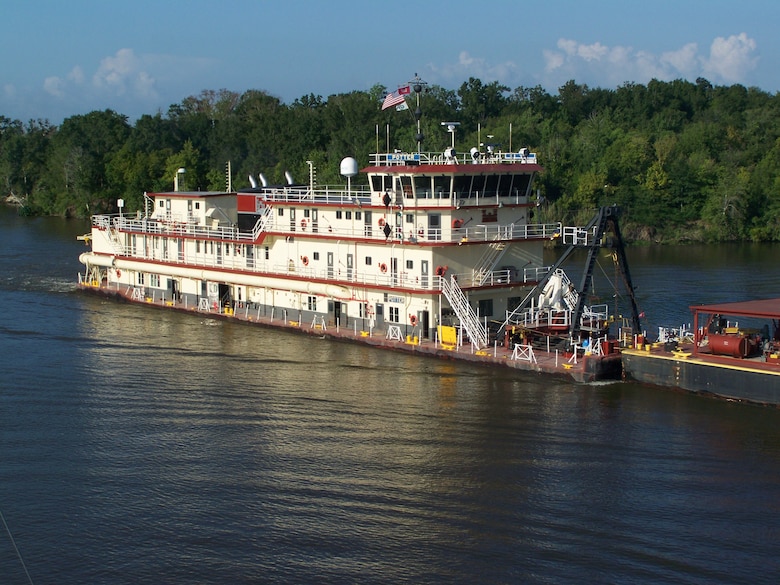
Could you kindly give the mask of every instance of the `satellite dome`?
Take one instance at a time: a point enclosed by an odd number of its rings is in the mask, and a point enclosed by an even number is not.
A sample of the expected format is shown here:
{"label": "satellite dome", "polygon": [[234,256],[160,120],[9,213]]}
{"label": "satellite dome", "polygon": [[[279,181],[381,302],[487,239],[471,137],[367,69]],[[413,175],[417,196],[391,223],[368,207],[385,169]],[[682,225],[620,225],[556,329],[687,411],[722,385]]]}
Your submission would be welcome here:
{"label": "satellite dome", "polygon": [[346,157],[341,161],[340,166],[340,173],[342,176],[351,177],[358,175],[358,164],[355,158],[350,157]]}

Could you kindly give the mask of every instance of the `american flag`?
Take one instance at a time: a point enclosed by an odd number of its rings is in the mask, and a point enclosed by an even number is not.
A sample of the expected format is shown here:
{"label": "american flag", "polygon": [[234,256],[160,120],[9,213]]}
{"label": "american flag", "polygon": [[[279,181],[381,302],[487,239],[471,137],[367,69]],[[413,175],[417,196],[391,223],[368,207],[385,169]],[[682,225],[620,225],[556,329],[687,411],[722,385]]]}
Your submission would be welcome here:
{"label": "american flag", "polygon": [[384,101],[382,106],[382,110],[405,103],[404,95],[409,94],[410,90],[409,86],[399,88],[396,92],[392,92],[387,95]]}

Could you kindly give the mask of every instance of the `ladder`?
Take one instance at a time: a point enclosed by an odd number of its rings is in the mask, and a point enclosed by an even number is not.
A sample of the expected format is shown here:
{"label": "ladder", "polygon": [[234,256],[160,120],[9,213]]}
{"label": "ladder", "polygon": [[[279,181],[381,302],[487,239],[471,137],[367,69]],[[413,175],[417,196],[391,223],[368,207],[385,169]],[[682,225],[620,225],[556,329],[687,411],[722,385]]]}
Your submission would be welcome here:
{"label": "ladder", "polygon": [[498,234],[488,246],[484,254],[477,264],[478,268],[474,268],[473,277],[475,285],[482,286],[488,278],[497,264],[503,256],[507,249],[506,242],[500,239],[502,235]]}
{"label": "ladder", "polygon": [[488,335],[486,327],[482,326],[476,313],[471,306],[462,290],[457,283],[453,276],[449,279],[441,278],[442,291],[459,320],[462,326],[477,349],[487,347],[488,343]]}
{"label": "ladder", "polygon": [[260,217],[253,228],[252,233],[252,237],[253,241],[256,241],[262,232],[267,230],[269,228],[273,218],[272,207],[266,205]]}

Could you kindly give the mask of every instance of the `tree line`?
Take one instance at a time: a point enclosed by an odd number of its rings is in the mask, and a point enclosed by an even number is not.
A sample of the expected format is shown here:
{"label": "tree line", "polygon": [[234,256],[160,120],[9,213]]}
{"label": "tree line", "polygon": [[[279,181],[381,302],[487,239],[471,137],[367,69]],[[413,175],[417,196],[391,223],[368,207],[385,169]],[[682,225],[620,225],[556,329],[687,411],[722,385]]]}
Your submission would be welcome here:
{"label": "tree line", "polygon": [[[420,95],[422,150],[438,152],[450,145],[451,136],[440,122],[457,120],[456,149],[491,143],[505,150],[529,147],[545,169],[537,183],[543,217],[550,220],[581,223],[601,205],[618,204],[623,210],[623,230],[628,239],[658,242],[687,241],[780,241],[780,97],[751,86],[714,86],[705,79],[626,83],[615,89],[592,88],[569,80],[554,96],[539,86],[515,88],[471,78],[456,90],[425,84]],[[309,160],[316,169],[318,184],[342,184],[338,166],[344,156],[353,156],[364,166],[370,154],[387,148],[417,150],[416,95],[409,95],[409,111],[380,110],[387,88],[378,84],[369,90],[332,95],[325,99],[311,93],[288,104],[264,91],[208,90],[170,106],[167,112],[143,115],[132,125],[124,115],[108,109],[66,118],[58,127],[45,120],[18,121],[0,115],[0,174],[5,196],[19,203],[22,214],[84,217],[96,212],[115,212],[117,199],[125,200],[125,212],[143,208],[143,192],[171,190],[177,169],[186,168],[179,187],[188,190],[226,190],[228,160],[234,189],[248,186],[248,175],[262,173],[272,182],[283,182],[286,170],[304,184],[309,180]]]}

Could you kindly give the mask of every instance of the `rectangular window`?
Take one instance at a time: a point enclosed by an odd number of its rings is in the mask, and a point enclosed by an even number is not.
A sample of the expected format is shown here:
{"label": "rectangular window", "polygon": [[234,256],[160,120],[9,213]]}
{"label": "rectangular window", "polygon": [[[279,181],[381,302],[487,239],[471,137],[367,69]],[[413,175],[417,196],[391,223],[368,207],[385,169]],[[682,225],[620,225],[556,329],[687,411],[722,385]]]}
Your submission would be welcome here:
{"label": "rectangular window", "polygon": [[365,257],[365,263],[367,266],[371,266],[372,264],[372,257],[368,256],[370,257]]}
{"label": "rectangular window", "polygon": [[195,209],[198,210],[200,209],[200,202],[195,202]]}
{"label": "rectangular window", "polygon": [[450,186],[452,181],[452,177],[442,176],[434,177],[434,198],[439,199],[448,199],[450,195]]}
{"label": "rectangular window", "polygon": [[345,219],[350,220],[352,219],[352,212],[350,211],[346,211],[345,214]]}
{"label": "rectangular window", "polygon": [[264,252],[265,260],[268,260],[270,256],[269,253],[269,247],[267,246],[264,247]]}
{"label": "rectangular window", "polygon": [[355,220],[360,221],[362,218],[362,212],[358,211],[356,211],[355,214]]}
{"label": "rectangular window", "polygon": [[491,317],[493,314],[493,299],[483,299],[479,301],[478,305],[479,317]]}
{"label": "rectangular window", "polygon": [[341,210],[337,210],[336,213],[336,219],[342,219],[342,212]]}
{"label": "rectangular window", "polygon": [[412,270],[413,268],[413,260],[406,260],[406,269],[408,270]]}
{"label": "rectangular window", "polygon": [[279,209],[278,207],[278,216],[281,217],[284,215],[284,209],[280,207]]}
{"label": "rectangular window", "polygon": [[319,252],[313,252],[313,260],[319,260]]}
{"label": "rectangular window", "polygon": [[201,244],[200,240],[196,240],[195,245],[196,243],[196,253],[198,253],[198,255],[201,251]]}
{"label": "rectangular window", "polygon": [[145,278],[145,274],[143,273],[137,273],[137,284],[140,285],[144,285]]}
{"label": "rectangular window", "polygon": [[389,313],[388,317],[390,322],[396,323],[400,322],[399,313],[399,308],[394,306],[390,306],[392,307],[389,307]]}
{"label": "rectangular window", "polygon": [[313,311],[317,311],[317,297],[315,296],[308,296],[307,299],[307,306],[308,310]]}
{"label": "rectangular window", "polygon": [[160,285],[160,275],[158,274],[151,274],[150,277],[150,285],[153,287],[159,287]]}
{"label": "rectangular window", "polygon": [[414,178],[414,181],[417,198],[424,199],[428,199],[432,198],[432,181],[431,177],[423,176],[419,176]]}
{"label": "rectangular window", "polygon": [[413,224],[414,222],[414,215],[412,214],[406,214],[405,217],[405,222],[409,224]]}
{"label": "rectangular window", "polygon": [[308,209],[304,209],[303,214],[304,212],[304,218],[309,218],[310,216],[310,210]]}

